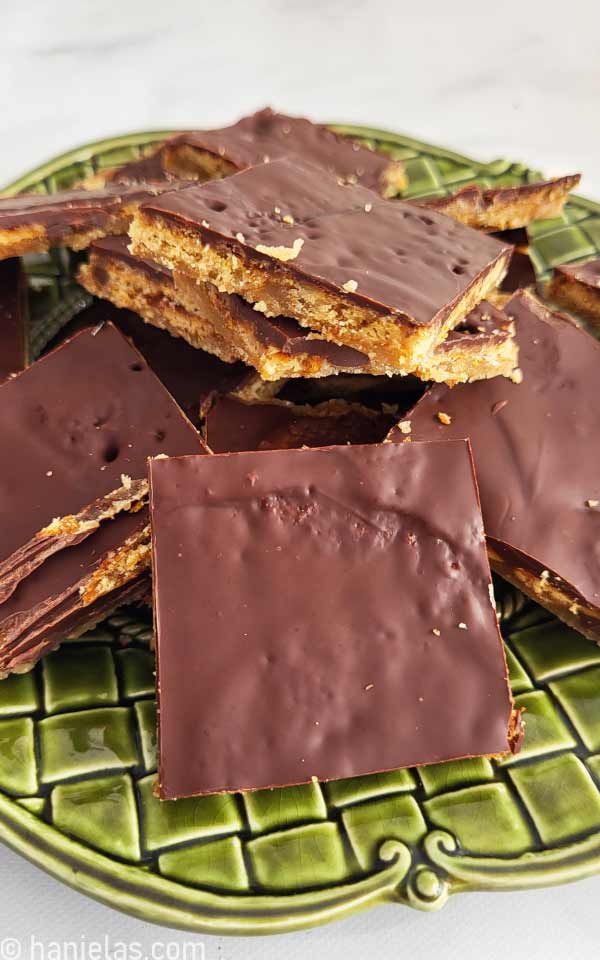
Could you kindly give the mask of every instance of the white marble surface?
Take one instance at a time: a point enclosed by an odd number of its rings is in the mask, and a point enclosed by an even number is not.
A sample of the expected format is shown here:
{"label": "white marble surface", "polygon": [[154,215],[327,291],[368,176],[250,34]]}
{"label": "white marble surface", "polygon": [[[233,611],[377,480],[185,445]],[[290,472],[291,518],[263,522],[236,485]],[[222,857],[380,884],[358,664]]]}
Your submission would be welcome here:
{"label": "white marble surface", "polygon": [[[573,0],[557,9],[551,0],[496,4],[436,2],[403,4],[400,0],[225,0],[213,4],[196,0],[102,0],[101,4],[75,0],[13,0],[0,5],[0,183],[5,183],[46,158],[88,140],[132,130],[219,125],[265,104],[322,119],[346,120],[400,130],[486,160],[506,155],[552,173],[584,171],[583,193],[600,200],[600,124],[597,119],[600,90],[600,6],[596,0]],[[500,958],[597,958],[600,877],[564,888],[520,894],[460,896],[437,915],[422,915],[397,907],[383,908],[319,930],[264,941],[205,938],[206,958],[326,958],[393,957]],[[153,942],[184,944],[191,936],[162,930],[121,915],[69,891],[5,849],[0,849],[0,943],[10,935],[23,943],[22,960],[28,958],[31,933],[41,942],[108,938],[114,956],[118,941],[139,942],[147,954]]]}

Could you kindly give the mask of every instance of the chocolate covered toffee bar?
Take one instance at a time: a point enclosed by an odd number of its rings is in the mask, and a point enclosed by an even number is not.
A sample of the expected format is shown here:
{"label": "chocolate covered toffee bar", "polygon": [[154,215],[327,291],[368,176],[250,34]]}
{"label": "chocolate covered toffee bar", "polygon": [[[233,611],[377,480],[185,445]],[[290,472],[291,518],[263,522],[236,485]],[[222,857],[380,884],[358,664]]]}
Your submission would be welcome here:
{"label": "chocolate covered toffee bar", "polygon": [[101,189],[62,191],[52,195],[24,194],[13,197],[0,197],[0,260],[33,252],[44,252],[53,247],[62,245],[78,250],[86,248],[93,239],[111,234],[126,233],[133,212],[139,203],[163,191],[177,189],[187,185],[168,183],[148,185],[126,185],[110,184]]}
{"label": "chocolate covered toffee bar", "polygon": [[147,593],[149,557],[146,464],[148,455],[205,452],[203,441],[139,354],[111,324],[83,332],[0,387],[0,444],[4,452],[0,483],[0,513],[3,519],[0,552],[0,675],[27,670],[46,652],[56,647],[65,636],[83,629],[124,601]]}
{"label": "chocolate covered toffee bar", "polygon": [[535,220],[556,217],[560,215],[570,192],[578,186],[582,175],[578,174],[519,186],[483,188],[477,185],[467,185],[449,196],[422,200],[418,204],[437,210],[470,227],[488,231],[501,231],[523,227]]}
{"label": "chocolate covered toffee bar", "polygon": [[223,292],[238,294],[266,315],[291,317],[307,328],[322,332],[326,339],[360,350],[388,372],[411,372],[505,276],[512,248],[439,214],[401,201],[389,202],[360,186],[343,185],[320,169],[283,160],[258,166],[223,180],[198,185],[144,203],[131,224],[132,250],[137,256],[150,257],[201,282],[212,282]]}
{"label": "chocolate covered toffee bar", "polygon": [[552,279],[546,289],[547,296],[559,304],[582,315],[590,320],[595,321],[595,325],[600,324],[600,259],[592,259],[582,263],[570,265],[561,265],[555,268]]}
{"label": "chocolate covered toffee bar", "polygon": [[25,282],[20,262],[17,258],[0,262],[0,383],[12,374],[22,371],[27,363],[26,301]]}
{"label": "chocolate covered toffee bar", "polygon": [[[301,326],[292,318],[266,316],[237,295],[222,293],[211,283],[197,283],[185,274],[172,272],[155,261],[135,257],[129,250],[126,237],[109,237],[91,244],[89,262],[80,268],[78,278],[87,290],[116,304],[136,311],[149,322],[185,339],[195,347],[202,347],[229,361],[237,357],[257,370],[263,379],[271,381],[293,377],[321,377],[341,373],[379,373],[380,366],[358,350],[325,340],[322,335]],[[517,352],[509,321],[490,305],[480,304],[416,370],[421,379],[455,383],[485,376],[509,375],[516,364]]]}
{"label": "chocolate covered toffee bar", "polygon": [[520,725],[512,703],[503,650],[497,624],[476,486],[468,443],[381,444],[150,460],[154,600],[157,632],[160,754],[159,795],[165,800],[211,792],[269,787],[358,775],[461,757],[504,754],[519,745]]}
{"label": "chocolate covered toffee bar", "polygon": [[[320,377],[342,373],[367,373],[375,375],[388,373],[389,367],[351,347],[324,340],[322,336],[286,317],[269,317],[255,309],[238,295],[219,292],[212,283],[198,283],[184,273],[175,273],[176,294],[190,312],[212,317],[215,325],[223,324],[240,357],[254,367],[266,381],[294,377]],[[517,362],[517,350],[510,320],[484,300],[415,368],[414,373],[424,380],[453,383],[500,375],[510,375]]]}
{"label": "chocolate covered toffee bar", "polygon": [[349,183],[358,183],[386,196],[395,196],[406,184],[403,164],[338,135],[326,127],[303,118],[291,117],[277,113],[268,108],[242,119],[230,127],[208,131],[190,131],[177,135],[166,142],[160,152],[163,167],[177,177],[193,179],[212,179],[231,175],[252,166],[283,158],[294,158],[323,168]]}
{"label": "chocolate covered toffee bar", "polygon": [[298,405],[276,399],[269,402],[250,403],[228,396],[216,397],[205,415],[203,433],[207,445],[213,453],[228,453],[244,451],[328,446],[333,445],[378,443],[382,442],[395,420],[391,413],[340,400],[334,400],[315,405]]}
{"label": "chocolate covered toffee bar", "polygon": [[455,387],[433,386],[394,430],[390,438],[396,441],[469,437],[472,444],[492,568],[589,638],[600,642],[600,452],[596,440],[599,413],[600,343],[565,318],[548,310],[530,293],[517,293],[505,308],[514,317],[519,348],[520,373],[515,382],[502,378]]}

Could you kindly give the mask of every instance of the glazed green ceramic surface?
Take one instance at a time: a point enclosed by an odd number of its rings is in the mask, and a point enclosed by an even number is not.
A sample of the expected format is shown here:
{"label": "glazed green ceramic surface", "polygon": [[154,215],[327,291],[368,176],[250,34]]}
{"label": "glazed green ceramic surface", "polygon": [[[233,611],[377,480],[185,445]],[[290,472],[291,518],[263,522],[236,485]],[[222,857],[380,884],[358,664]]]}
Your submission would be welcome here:
{"label": "glazed green ceramic surface", "polygon": [[[497,763],[482,758],[329,783],[165,803],[155,799],[156,744],[151,615],[127,610],[46,658],[33,672],[0,683],[0,839],[48,871],[81,891],[124,911],[163,924],[212,933],[271,933],[314,925],[387,900],[429,910],[439,908],[450,894],[466,890],[516,889],[573,880],[600,871],[600,649],[501,583],[497,585],[498,606],[517,705],[526,707],[526,740],[520,756]],[[410,184],[405,196],[441,195],[471,181],[485,185],[526,183],[540,176],[521,165],[501,161],[485,164],[390,133],[339,127],[405,161]],[[63,323],[86,304],[87,296],[71,281],[75,256],[57,251],[27,259],[35,335],[32,352],[37,353]],[[529,229],[536,268],[543,278],[554,264],[600,253],[600,205],[573,197],[561,218],[535,224]],[[48,163],[6,189],[50,191],[69,186],[99,170],[132,159],[166,135],[159,133],[124,137],[87,146]]]}

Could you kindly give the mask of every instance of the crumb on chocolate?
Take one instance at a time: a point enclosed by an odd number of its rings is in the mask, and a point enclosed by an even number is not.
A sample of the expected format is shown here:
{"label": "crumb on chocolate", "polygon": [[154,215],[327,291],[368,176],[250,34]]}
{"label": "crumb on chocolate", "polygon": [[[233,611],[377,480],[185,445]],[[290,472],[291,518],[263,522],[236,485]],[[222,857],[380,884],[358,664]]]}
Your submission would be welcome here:
{"label": "crumb on chocolate", "polygon": [[357,281],[351,279],[342,284],[342,289],[348,292],[355,292],[358,287]]}
{"label": "crumb on chocolate", "polygon": [[450,415],[442,411],[437,411],[437,417],[440,422],[445,425],[451,425],[452,419]]}
{"label": "crumb on chocolate", "polygon": [[295,259],[299,255],[304,244],[303,238],[296,238],[293,243],[292,247],[280,246],[269,246],[260,244],[255,247],[256,251],[279,260],[285,262]]}
{"label": "crumb on chocolate", "polygon": [[401,433],[406,435],[411,433],[411,420],[405,420],[398,423],[398,427]]}

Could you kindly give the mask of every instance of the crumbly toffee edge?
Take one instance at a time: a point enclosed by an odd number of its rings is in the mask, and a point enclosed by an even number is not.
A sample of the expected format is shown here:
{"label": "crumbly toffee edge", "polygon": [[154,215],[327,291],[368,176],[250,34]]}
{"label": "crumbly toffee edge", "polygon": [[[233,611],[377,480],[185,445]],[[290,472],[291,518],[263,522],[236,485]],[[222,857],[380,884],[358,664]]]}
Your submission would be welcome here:
{"label": "crumbly toffee edge", "polygon": [[[257,370],[263,379],[273,381],[284,378],[317,378],[340,374],[393,375],[398,370],[374,359],[361,366],[344,366],[318,354],[299,353],[289,354],[273,345],[265,345],[250,327],[232,316],[226,305],[221,305],[219,321],[226,329],[231,342],[242,360]],[[453,384],[502,375],[510,376],[517,363],[517,349],[512,330],[506,329],[492,335],[481,334],[467,335],[461,343],[444,341],[433,350],[414,372],[422,379]],[[207,283],[198,283],[190,276],[181,272],[175,272],[176,295],[189,313],[204,316],[203,303],[205,296],[198,297],[196,292],[212,286]],[[219,313],[219,306],[211,304],[211,310]]]}
{"label": "crumbly toffee edge", "polygon": [[579,314],[590,320],[595,321],[597,325],[600,321],[600,287],[595,287],[577,278],[556,270],[545,290],[545,296],[560,306]]}
{"label": "crumbly toffee edge", "polygon": [[[344,294],[331,292],[322,285],[283,270],[280,263],[270,258],[263,261],[245,255],[240,248],[234,255],[224,245],[207,245],[198,234],[177,224],[165,223],[162,218],[138,211],[131,224],[132,249],[136,255],[154,259],[201,282],[211,282],[222,292],[237,293],[267,315],[294,317],[301,325],[323,333],[326,339],[357,349],[395,372],[412,372],[420,361],[483,299],[499,285],[507,270],[510,250],[503,251],[488,268],[449,309],[441,311],[429,325],[419,326],[400,316],[358,305],[350,292]],[[274,285],[278,288],[275,295],[271,292]]]}
{"label": "crumbly toffee edge", "polygon": [[50,236],[44,226],[33,223],[3,230],[0,229],[0,259],[25,255],[29,253],[43,253],[56,246],[65,246],[76,251],[86,249],[94,241],[109,235],[118,235],[126,232],[132,216],[132,209],[123,207],[119,211],[106,215],[101,224],[96,222],[88,228],[73,229],[66,224],[65,229]]}
{"label": "crumbly toffee edge", "polygon": [[148,480],[133,480],[123,476],[123,485],[101,498],[86,506],[77,514],[56,518],[44,528],[39,531],[25,544],[0,563],[0,618],[2,604],[13,594],[19,583],[45,562],[49,557],[63,549],[78,544],[94,533],[105,520],[112,519],[122,512],[136,512],[148,501]]}
{"label": "crumbly toffee edge", "polygon": [[44,651],[44,645],[67,633],[72,622],[86,619],[85,611],[111,597],[135,582],[150,568],[150,527],[147,523],[143,528],[131,536],[118,548],[107,553],[93,571],[58,595],[49,597],[29,610],[17,613],[0,623],[0,675],[11,672],[13,662],[33,664],[39,657],[34,651]]}
{"label": "crumbly toffee edge", "polygon": [[488,538],[487,545],[491,568],[515,587],[587,638],[600,645],[600,608],[590,605],[583,597],[575,595],[565,582],[546,569],[540,575],[520,564],[508,562],[497,550]]}
{"label": "crumbly toffee edge", "polygon": [[581,177],[577,174],[514,187],[482,188],[476,185],[466,186],[446,197],[418,200],[418,205],[433,208],[468,226],[485,230],[504,230],[527,226],[533,220],[559,216],[570,191],[579,184]]}
{"label": "crumbly toffee edge", "polygon": [[[173,287],[169,282],[162,283],[142,270],[136,270],[134,266],[118,259],[92,252],[88,263],[82,264],[78,272],[78,280],[87,291],[112,303],[117,307],[133,310],[147,323],[183,339],[193,347],[215,355],[225,362],[230,364],[239,358],[223,331],[217,329],[209,319],[190,312],[175,296]],[[98,267],[107,274],[101,281],[98,276]]]}
{"label": "crumbly toffee edge", "polygon": [[88,606],[73,604],[69,610],[62,609],[62,616],[55,619],[54,623],[32,634],[28,634],[6,654],[0,645],[0,681],[12,674],[23,674],[29,672],[41,658],[59,647],[64,639],[74,639],[89,630],[123,604],[148,601],[150,593],[150,582],[149,571],[145,571],[140,577],[127,583],[123,587],[103,596]]}

